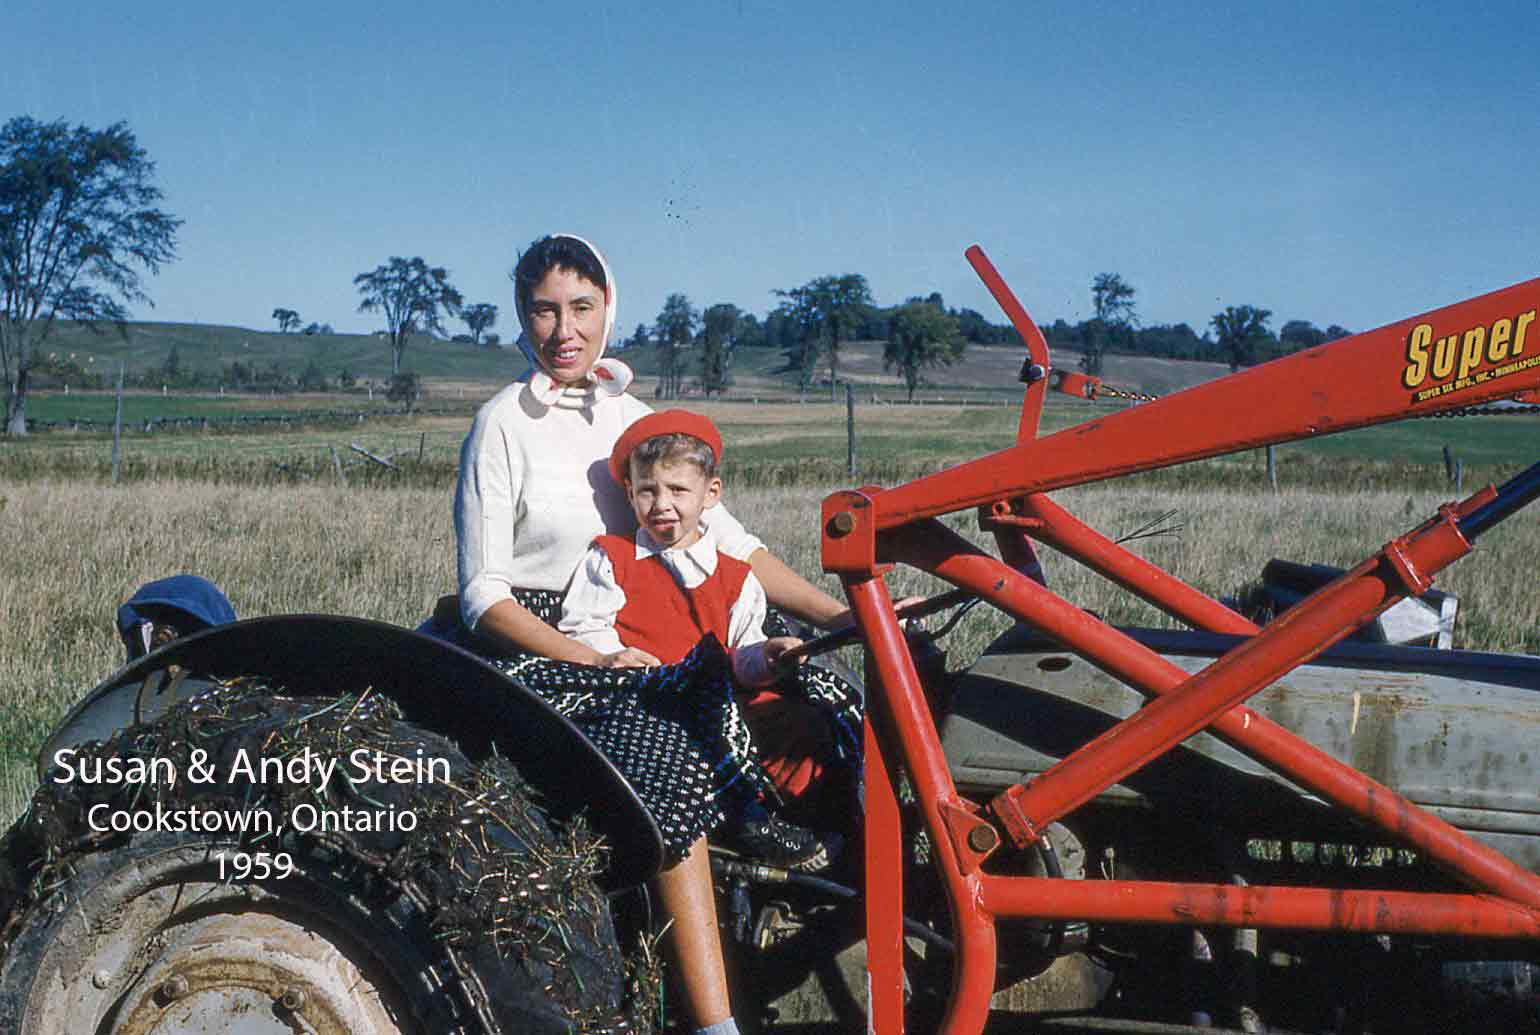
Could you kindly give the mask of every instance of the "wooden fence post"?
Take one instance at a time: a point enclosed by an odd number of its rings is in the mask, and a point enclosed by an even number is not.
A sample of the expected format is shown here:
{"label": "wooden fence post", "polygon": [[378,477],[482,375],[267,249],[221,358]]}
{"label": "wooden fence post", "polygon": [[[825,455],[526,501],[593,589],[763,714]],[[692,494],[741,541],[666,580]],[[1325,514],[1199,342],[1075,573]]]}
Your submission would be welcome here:
{"label": "wooden fence post", "polygon": [[847,474],[853,480],[856,475],[856,447],[853,387],[847,382],[845,389],[847,416]]}
{"label": "wooden fence post", "polygon": [[123,410],[123,397],[126,362],[120,361],[120,369],[116,394],[116,404],[111,461],[111,475],[113,484],[118,484],[120,475],[121,437]]}
{"label": "wooden fence post", "polygon": [[345,473],[338,453],[334,445],[329,446],[329,447],[337,479],[340,484],[345,487],[347,483]]}

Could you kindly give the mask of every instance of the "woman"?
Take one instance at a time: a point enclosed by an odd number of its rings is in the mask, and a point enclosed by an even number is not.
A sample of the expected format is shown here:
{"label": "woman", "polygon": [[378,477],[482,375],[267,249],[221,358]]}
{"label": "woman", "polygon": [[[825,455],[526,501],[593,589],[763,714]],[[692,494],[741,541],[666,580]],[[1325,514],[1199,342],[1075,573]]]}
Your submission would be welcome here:
{"label": "woman", "polygon": [[[484,651],[504,656],[502,664],[574,720],[629,778],[664,832],[668,861],[657,882],[662,903],[673,919],[673,942],[685,995],[700,1032],[734,1034],[704,836],[739,804],[759,794],[764,778],[745,747],[747,735],[718,656],[699,650],[681,665],[640,673],[626,670],[658,664],[655,658],[634,649],[602,655],[556,631],[563,590],[595,535],[632,530],[635,515],[608,471],[608,455],[621,432],[650,408],[625,393],[631,371],[603,354],[615,320],[616,287],[613,276],[597,248],[570,234],[536,240],[514,271],[516,309],[524,332],[519,342],[535,368],[528,381],[507,386],[480,410],[463,447],[455,507],[462,623]],[[823,627],[846,618],[844,606],[789,570],[720,505],[709,512],[722,551],[748,561],[773,604]]]}

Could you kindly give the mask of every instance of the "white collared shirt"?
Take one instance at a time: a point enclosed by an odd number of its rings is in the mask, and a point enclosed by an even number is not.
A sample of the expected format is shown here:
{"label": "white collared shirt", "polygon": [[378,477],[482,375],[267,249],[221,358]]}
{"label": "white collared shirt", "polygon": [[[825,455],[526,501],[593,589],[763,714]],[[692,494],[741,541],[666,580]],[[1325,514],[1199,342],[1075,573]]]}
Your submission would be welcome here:
{"label": "white collared shirt", "polygon": [[[592,545],[574,575],[564,602],[559,631],[603,654],[615,653],[625,647],[615,628],[615,620],[628,599],[618,584],[610,560],[601,547]],[[763,629],[767,606],[765,590],[751,571],[729,612],[728,642],[723,645],[733,652],[735,677],[744,685],[761,685],[768,681],[769,671],[763,657],[762,645],[766,639]],[[717,570],[719,546],[710,526],[702,526],[702,536],[688,548],[668,548],[657,542],[644,527],[637,530],[635,556],[638,560],[657,556],[680,586],[687,590],[698,587]]]}

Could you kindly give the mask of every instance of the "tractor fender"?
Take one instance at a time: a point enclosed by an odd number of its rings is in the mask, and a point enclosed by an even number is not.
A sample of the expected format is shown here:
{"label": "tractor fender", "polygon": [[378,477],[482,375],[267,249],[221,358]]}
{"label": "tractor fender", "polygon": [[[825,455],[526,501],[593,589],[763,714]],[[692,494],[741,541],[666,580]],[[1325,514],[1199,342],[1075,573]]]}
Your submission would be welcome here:
{"label": "tractor fender", "polygon": [[53,768],[57,751],[107,737],[135,723],[151,722],[175,704],[209,688],[211,680],[257,676],[296,696],[330,696],[369,689],[393,699],[407,721],[451,739],[474,761],[495,752],[514,763],[559,820],[586,808],[588,821],[611,845],[606,885],[624,887],[652,877],[662,865],[663,847],[658,827],[622,774],[574,725],[531,690],[467,650],[438,639],[386,623],[344,616],[304,614],[255,618],[210,628],[174,641],[120,669],[87,694],[56,727],[40,751],[37,763],[40,780]]}

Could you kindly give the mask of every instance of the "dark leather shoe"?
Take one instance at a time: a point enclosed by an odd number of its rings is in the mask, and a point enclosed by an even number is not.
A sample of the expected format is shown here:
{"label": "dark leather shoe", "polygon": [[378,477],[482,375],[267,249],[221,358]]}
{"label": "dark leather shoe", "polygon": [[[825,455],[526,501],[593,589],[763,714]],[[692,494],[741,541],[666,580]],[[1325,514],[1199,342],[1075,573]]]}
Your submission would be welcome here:
{"label": "dark leather shoe", "polygon": [[765,813],[757,817],[742,820],[730,829],[728,839],[730,846],[755,860],[784,869],[805,873],[817,873],[828,868],[843,848],[844,840],[838,833],[820,833],[786,821],[772,814]]}

